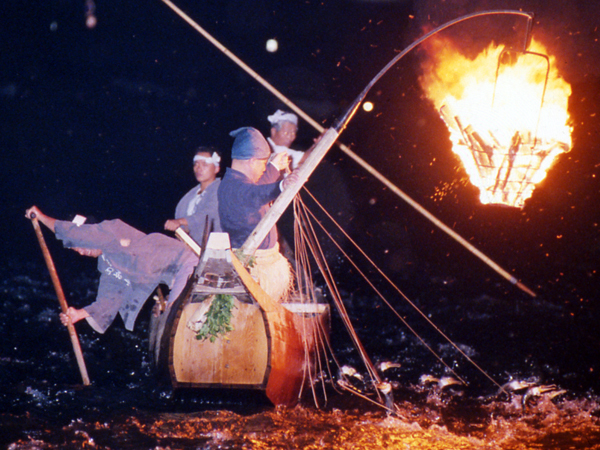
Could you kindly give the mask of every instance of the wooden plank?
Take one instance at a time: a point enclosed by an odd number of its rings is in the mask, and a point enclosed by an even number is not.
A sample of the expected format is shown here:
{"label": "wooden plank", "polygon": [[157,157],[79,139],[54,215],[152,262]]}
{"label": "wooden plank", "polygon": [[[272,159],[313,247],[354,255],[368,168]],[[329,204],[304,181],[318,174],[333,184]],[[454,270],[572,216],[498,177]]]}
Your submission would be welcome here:
{"label": "wooden plank", "polygon": [[302,339],[295,326],[293,314],[271,298],[250,275],[236,256],[232,254],[232,262],[243,283],[259,304],[266,314],[271,341],[271,369],[266,389],[266,395],[273,404],[291,406],[297,403],[304,378],[304,373],[306,358],[306,354]]}

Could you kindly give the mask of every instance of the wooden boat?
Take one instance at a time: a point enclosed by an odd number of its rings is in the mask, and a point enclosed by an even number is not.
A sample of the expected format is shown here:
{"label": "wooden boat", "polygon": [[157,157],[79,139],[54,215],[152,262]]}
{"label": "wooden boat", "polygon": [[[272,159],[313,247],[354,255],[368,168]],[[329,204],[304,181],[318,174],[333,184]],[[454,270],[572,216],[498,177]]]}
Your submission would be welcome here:
{"label": "wooden boat", "polygon": [[[292,405],[297,402],[304,383],[310,380],[318,348],[329,336],[329,306],[310,299],[287,303],[270,298],[248,272],[232,251],[227,233],[211,233],[203,251],[180,230],[178,236],[188,243],[200,256],[199,263],[186,288],[170,308],[150,322],[150,347],[157,369],[169,378],[174,388],[238,388],[262,390],[274,405]],[[279,196],[240,249],[242,255],[254,255],[257,248],[337,138],[339,132],[331,127],[321,137],[297,172],[297,183],[286,188]],[[208,310],[206,303],[212,301],[218,295],[232,296],[234,304],[230,323],[232,330],[212,340],[197,340],[194,323]]]}
{"label": "wooden boat", "polygon": [[[229,238],[226,233],[211,233],[197,267],[186,288],[174,304],[158,317],[153,317],[150,328],[150,347],[157,370],[169,378],[174,388],[252,389],[264,391],[268,399],[275,405],[292,405],[297,402],[302,388],[313,370],[316,348],[320,341],[328,338],[329,308],[327,304],[304,301],[280,303],[270,298],[250,275],[230,249]],[[232,296],[234,304],[230,321],[232,330],[213,339],[197,339],[197,324],[202,321],[210,303],[218,295]]]}

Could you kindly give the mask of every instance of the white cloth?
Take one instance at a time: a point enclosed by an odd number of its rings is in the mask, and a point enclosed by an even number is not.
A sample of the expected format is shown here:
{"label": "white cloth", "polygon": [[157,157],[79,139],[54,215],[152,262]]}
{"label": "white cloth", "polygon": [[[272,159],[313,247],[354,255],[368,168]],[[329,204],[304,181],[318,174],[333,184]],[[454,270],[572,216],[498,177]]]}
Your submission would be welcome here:
{"label": "white cloth", "polygon": [[175,212],[175,219],[185,218],[188,223],[188,227],[191,237],[198,243],[202,242],[207,215],[213,226],[213,231],[221,231],[221,227],[219,218],[217,192],[221,179],[217,177],[202,193],[198,194],[201,189],[201,185],[199,184],[186,193],[178,203]]}
{"label": "white cloth", "polygon": [[202,192],[201,189],[201,185],[200,185],[195,189],[195,193],[192,198],[188,204],[187,209],[187,216],[189,216],[193,215],[196,211],[197,207],[201,200],[204,195],[205,195],[206,191]]}
{"label": "white cloth", "polygon": [[270,137],[266,139],[274,153],[278,153],[287,152],[288,156],[292,159],[292,168],[293,170],[297,168],[301,160],[305,154],[303,151],[295,150],[288,148],[288,147],[275,144]]}
{"label": "white cloth", "polygon": [[288,112],[287,113],[281,110],[277,110],[274,114],[267,117],[268,121],[273,125],[277,123],[284,122],[288,122],[292,123],[298,127],[298,118],[295,114]]}
{"label": "white cloth", "polygon": [[221,159],[219,155],[215,152],[213,152],[211,156],[207,157],[196,154],[193,159],[193,163],[195,163],[198,161],[203,161],[214,165],[217,167],[219,167]]}

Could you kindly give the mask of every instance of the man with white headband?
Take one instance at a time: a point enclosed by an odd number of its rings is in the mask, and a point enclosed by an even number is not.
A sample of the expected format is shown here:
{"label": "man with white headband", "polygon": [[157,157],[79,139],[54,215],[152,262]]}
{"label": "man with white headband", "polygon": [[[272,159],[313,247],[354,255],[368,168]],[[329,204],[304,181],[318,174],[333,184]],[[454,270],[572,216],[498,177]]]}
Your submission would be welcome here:
{"label": "man with white headband", "polygon": [[220,170],[220,157],[216,149],[209,147],[198,147],[193,160],[193,169],[195,177],[199,184],[186,193],[176,206],[175,219],[167,220],[164,226],[165,230],[174,231],[181,226],[198,243],[202,242],[207,217],[210,230],[218,232],[222,231],[219,218],[217,192],[221,179],[216,177]]}
{"label": "man with white headband", "polygon": [[285,112],[281,110],[277,110],[273,115],[269,115],[267,118],[271,125],[270,136],[267,140],[272,150],[275,154],[279,153],[286,152],[291,159],[292,169],[296,169],[299,165],[306,154],[302,151],[290,149],[290,145],[295,141],[298,129],[298,117],[294,114],[290,112]]}

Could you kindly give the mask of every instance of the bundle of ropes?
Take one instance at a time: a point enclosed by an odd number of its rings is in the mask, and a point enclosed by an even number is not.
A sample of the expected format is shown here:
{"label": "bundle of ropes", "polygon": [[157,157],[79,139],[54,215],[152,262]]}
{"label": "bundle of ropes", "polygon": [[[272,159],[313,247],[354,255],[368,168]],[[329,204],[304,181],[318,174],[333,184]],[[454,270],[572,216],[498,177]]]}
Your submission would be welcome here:
{"label": "bundle of ropes", "polygon": [[[434,356],[446,369],[465,385],[467,384],[408,323],[351,257],[342,246],[307,207],[299,194],[293,201],[294,215],[294,227],[298,291],[305,294],[307,298],[314,298],[312,273],[310,265],[312,257],[327,285],[331,298],[367,370],[371,385],[375,387],[378,400],[367,399],[382,406],[391,412],[395,411],[389,383],[383,380],[368,355],[353,326],[339,291],[330,267],[327,262],[321,245],[318,240],[314,225],[316,224],[382,301],[392,312]],[[358,251],[363,258],[374,268],[402,299],[406,302],[463,357],[494,384],[502,390],[502,386],[486,372],[419,309],[358,245],[323,207],[305,186],[302,190],[307,193],[311,199],[323,212],[327,218]],[[312,338],[318,339],[331,356],[339,371],[340,365],[336,358],[328,340],[323,337],[328,334],[320,332],[320,335]],[[317,357],[317,370],[313,373],[320,373],[324,368],[331,378],[332,371],[327,358]],[[347,386],[351,392],[358,393],[347,384],[337,384],[343,389]],[[316,384],[311,379],[311,385]]]}

